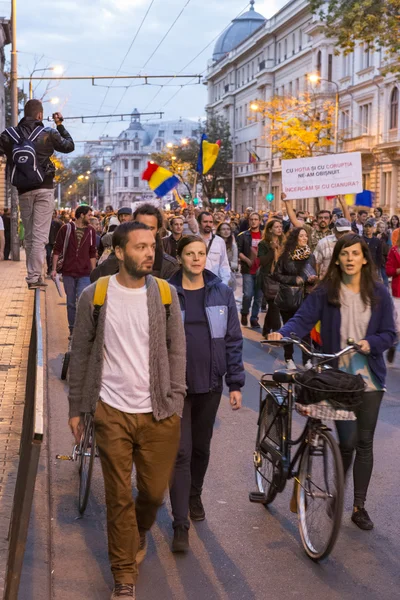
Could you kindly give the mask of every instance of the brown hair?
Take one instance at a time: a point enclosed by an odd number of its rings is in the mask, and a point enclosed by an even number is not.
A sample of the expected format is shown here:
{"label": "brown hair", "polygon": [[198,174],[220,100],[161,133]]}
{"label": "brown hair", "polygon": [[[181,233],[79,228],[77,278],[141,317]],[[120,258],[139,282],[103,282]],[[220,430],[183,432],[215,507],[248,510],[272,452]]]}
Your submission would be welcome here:
{"label": "brown hair", "polygon": [[35,99],[31,99],[25,104],[24,111],[24,116],[26,117],[30,117],[36,119],[39,117],[39,114],[43,113],[43,106],[41,101]]}
{"label": "brown hair", "polygon": [[177,256],[181,257],[184,248],[190,244],[192,243],[199,242],[203,243],[206,248],[206,244],[204,240],[199,236],[193,235],[189,235],[181,238],[178,243],[177,248]]}

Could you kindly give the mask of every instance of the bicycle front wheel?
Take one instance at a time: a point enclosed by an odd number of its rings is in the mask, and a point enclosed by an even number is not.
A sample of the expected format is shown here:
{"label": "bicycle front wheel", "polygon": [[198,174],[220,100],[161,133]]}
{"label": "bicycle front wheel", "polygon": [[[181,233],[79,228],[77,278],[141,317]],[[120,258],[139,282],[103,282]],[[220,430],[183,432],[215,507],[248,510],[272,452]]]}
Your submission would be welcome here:
{"label": "bicycle front wheel", "polygon": [[298,514],[300,534],[305,551],[310,558],[316,561],[320,561],[329,555],[333,548],[340,530],[343,508],[344,486],[344,477],[342,461],[338,445],[331,434],[322,428],[313,432],[306,446],[301,459],[298,480]]}
{"label": "bicycle front wheel", "polygon": [[78,505],[80,514],[84,513],[86,509],[88,501],[90,490],[95,454],[95,430],[93,417],[90,415],[85,415],[85,425],[83,441],[81,445],[80,467],[79,470],[80,476]]}

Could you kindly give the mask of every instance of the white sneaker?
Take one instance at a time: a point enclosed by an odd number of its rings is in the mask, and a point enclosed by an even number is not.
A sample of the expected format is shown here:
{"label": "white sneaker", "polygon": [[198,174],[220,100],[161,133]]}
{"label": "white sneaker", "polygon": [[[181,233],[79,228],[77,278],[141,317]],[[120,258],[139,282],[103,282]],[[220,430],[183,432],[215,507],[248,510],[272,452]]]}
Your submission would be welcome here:
{"label": "white sneaker", "polygon": [[291,359],[285,361],[286,365],[286,368],[289,370],[296,370],[296,366],[293,360]]}
{"label": "white sneaker", "polygon": [[305,370],[309,370],[313,368],[313,364],[311,360],[309,359],[304,366]]}

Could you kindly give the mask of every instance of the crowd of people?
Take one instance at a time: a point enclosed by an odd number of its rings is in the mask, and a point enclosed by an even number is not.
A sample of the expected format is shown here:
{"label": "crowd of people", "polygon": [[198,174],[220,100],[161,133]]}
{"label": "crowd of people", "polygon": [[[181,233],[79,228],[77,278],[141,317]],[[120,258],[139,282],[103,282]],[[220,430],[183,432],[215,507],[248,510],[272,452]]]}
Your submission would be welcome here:
{"label": "crowd of people", "polygon": [[[207,512],[201,497],[209,460],[214,425],[225,381],[232,410],[241,409],[245,374],[243,359],[243,327],[260,328],[260,312],[265,311],[262,335],[273,342],[294,333],[307,341],[319,321],[322,352],[335,353],[352,337],[361,350],[339,364],[344,372],[361,375],[366,387],[354,421],[336,423],[345,474],[350,471],[354,453],[354,505],[351,520],[362,530],[372,529],[373,523],[364,506],[373,466],[373,438],[385,387],[386,369],[384,351],[393,361],[398,329],[395,324],[396,306],[400,301],[400,232],[398,216],[385,216],[381,208],[351,210],[340,196],[334,210],[321,209],[315,216],[295,208],[283,193],[280,210],[256,211],[250,206],[242,215],[234,211],[186,206],[163,211],[150,203],[139,204],[136,208],[107,206],[102,213],[84,204],[73,210],[54,211],[53,170],[48,161],[54,150],[70,153],[75,145],[62,124],[62,116],[56,112],[57,130],[43,128],[43,107],[39,101],[29,101],[14,138],[19,145],[22,132],[30,143],[37,139],[36,152],[44,166],[43,172],[29,171],[30,183],[25,183],[23,168],[18,175],[20,210],[25,231],[28,288],[34,289],[48,286],[41,273],[46,260],[47,276],[57,281],[61,275],[67,299],[67,315],[71,348],[69,387],[69,425],[77,443],[81,441],[84,413],[92,413],[105,484],[109,556],[115,584],[111,598],[134,598],[138,567],[146,554],[148,534],[169,486],[173,520],[172,552],[188,552],[190,521],[204,521]],[[9,259],[9,215],[7,210],[0,219],[0,259]],[[0,135],[0,149],[12,162],[10,133]],[[296,369],[293,346],[288,343],[283,351],[287,369]],[[234,294],[239,284],[239,269],[243,288],[240,318]],[[133,500],[131,476],[134,463],[136,467],[137,498]],[[97,291],[101,285],[106,291],[104,303],[99,305]],[[311,367],[303,357],[304,368]]]}

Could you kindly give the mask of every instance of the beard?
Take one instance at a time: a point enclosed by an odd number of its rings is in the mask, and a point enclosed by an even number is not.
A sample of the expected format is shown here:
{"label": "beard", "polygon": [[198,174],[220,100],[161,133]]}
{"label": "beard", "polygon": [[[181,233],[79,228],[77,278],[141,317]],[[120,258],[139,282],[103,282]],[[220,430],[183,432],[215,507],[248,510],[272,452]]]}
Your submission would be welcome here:
{"label": "beard", "polygon": [[152,269],[144,266],[136,262],[131,258],[125,254],[123,262],[124,266],[127,273],[132,277],[136,279],[139,279],[151,273]]}

